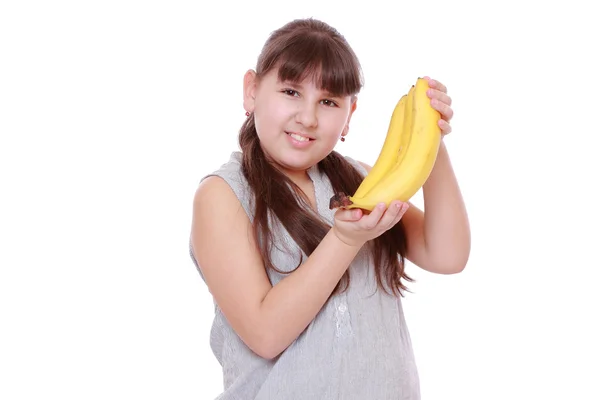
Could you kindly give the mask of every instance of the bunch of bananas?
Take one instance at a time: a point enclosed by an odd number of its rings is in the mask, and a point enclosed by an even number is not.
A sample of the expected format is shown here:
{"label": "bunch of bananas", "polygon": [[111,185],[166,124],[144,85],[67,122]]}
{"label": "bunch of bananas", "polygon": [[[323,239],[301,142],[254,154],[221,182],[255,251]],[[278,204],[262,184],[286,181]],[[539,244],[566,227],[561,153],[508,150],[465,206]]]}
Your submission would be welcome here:
{"label": "bunch of bananas", "polygon": [[393,112],[386,137],[378,158],[370,171],[352,196],[347,196],[343,193],[339,193],[333,196],[330,201],[330,209],[340,207],[373,210],[378,203],[384,202],[388,207],[392,200],[408,201],[424,184],[428,178],[436,161],[441,138],[441,130],[438,124],[440,113],[431,107],[430,100],[426,93],[429,87],[427,81],[423,78],[418,78],[416,84],[412,85],[407,93],[400,98]]}

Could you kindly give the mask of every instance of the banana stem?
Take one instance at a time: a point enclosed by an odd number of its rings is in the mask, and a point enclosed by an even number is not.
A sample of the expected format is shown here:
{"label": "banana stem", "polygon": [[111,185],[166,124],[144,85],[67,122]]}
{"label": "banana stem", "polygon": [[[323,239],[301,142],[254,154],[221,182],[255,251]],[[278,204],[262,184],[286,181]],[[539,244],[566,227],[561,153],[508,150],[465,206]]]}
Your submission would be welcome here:
{"label": "banana stem", "polygon": [[349,198],[349,196],[342,192],[338,192],[331,197],[329,206],[329,210],[342,207],[346,207],[353,204],[353,203]]}

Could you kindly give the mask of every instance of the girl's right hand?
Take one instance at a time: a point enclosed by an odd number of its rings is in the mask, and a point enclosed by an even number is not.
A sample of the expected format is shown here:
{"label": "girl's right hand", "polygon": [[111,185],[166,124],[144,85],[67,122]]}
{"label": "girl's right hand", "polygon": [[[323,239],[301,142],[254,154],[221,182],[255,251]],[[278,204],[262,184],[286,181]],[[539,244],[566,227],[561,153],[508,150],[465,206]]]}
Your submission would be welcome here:
{"label": "girl's right hand", "polygon": [[361,246],[368,241],[373,239],[379,236],[397,224],[409,207],[408,203],[404,203],[399,201],[393,201],[387,209],[384,202],[380,204],[374,209],[368,213],[361,209],[351,209],[339,208],[334,215],[334,223],[333,228],[334,232],[339,239],[350,246]]}

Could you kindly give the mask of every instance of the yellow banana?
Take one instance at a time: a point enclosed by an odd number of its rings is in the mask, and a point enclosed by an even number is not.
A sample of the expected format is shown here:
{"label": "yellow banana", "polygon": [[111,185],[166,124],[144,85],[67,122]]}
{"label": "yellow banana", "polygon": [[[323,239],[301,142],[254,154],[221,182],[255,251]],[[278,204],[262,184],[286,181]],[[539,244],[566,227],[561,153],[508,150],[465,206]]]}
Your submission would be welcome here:
{"label": "yellow banana", "polygon": [[[406,104],[406,108],[405,112],[404,123],[401,131],[397,132],[400,137],[400,146],[398,149],[398,154],[394,164],[393,169],[397,168],[404,159],[409,150],[411,135],[410,133],[413,127],[414,121],[414,115],[413,111],[414,103],[414,95],[415,85],[412,85],[408,93],[408,98]],[[355,193],[354,197],[360,198],[365,196],[357,196]]]}
{"label": "yellow banana", "polygon": [[366,195],[375,184],[393,168],[396,162],[399,150],[403,147],[401,141],[406,138],[406,135],[401,135],[405,121],[406,110],[408,101],[407,100],[410,96],[410,92],[409,95],[403,95],[398,102],[392,114],[387,133],[384,143],[377,159],[373,166],[356,191],[354,196],[360,198]]}
{"label": "yellow banana", "polygon": [[[387,144],[391,149],[382,149],[381,153],[389,157],[381,161],[382,166],[393,164],[382,177],[380,168],[374,177],[370,178],[368,189],[364,195],[354,195],[347,198],[349,204],[343,204],[347,208],[360,208],[371,211],[378,203],[383,202],[389,205],[394,200],[407,201],[421,188],[428,178],[435,163],[441,138],[441,130],[438,125],[440,115],[438,111],[432,108],[429,98],[426,93],[429,85],[425,79],[419,78],[416,83],[411,89],[413,98],[405,103],[410,105],[405,111],[403,129],[398,128],[391,136],[400,135],[401,139],[390,140]],[[401,149],[391,147],[394,144],[399,142],[404,144]],[[370,172],[365,179],[369,178]]]}

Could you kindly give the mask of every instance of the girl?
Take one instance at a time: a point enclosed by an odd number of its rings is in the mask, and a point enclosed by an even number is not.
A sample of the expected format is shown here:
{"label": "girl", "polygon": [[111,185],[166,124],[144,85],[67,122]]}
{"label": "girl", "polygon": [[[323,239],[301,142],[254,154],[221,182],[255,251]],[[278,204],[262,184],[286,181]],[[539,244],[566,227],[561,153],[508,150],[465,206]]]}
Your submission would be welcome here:
{"label": "girl", "polygon": [[[244,77],[243,104],[247,117],[239,133],[240,152],[233,152],[228,162],[201,180],[194,197],[190,255],[214,298],[215,314],[210,340],[211,348],[223,368],[224,390],[218,399],[344,399],[420,399],[419,379],[400,299],[409,279],[404,270],[405,259],[430,272],[447,274],[463,271],[470,251],[470,231],[463,201],[443,140],[436,164],[423,189],[426,214],[411,204],[395,202],[364,214],[361,210],[329,209],[329,201],[335,192],[353,193],[371,167],[333,150],[337,140],[345,140],[362,84],[360,65],[352,49],[336,30],[319,20],[294,20],[270,35],[258,59],[256,70],[249,70]],[[440,112],[442,136],[450,132],[451,102],[444,85],[429,78],[431,105]]]}

